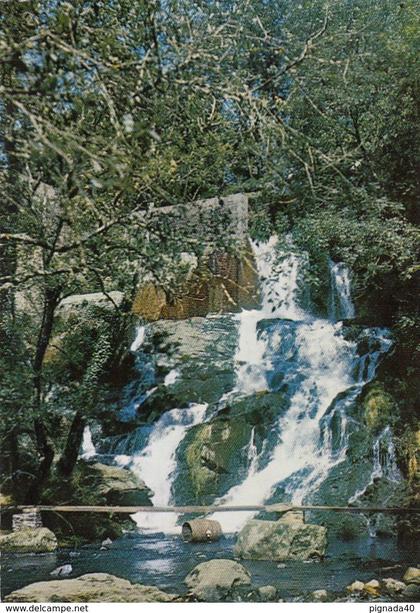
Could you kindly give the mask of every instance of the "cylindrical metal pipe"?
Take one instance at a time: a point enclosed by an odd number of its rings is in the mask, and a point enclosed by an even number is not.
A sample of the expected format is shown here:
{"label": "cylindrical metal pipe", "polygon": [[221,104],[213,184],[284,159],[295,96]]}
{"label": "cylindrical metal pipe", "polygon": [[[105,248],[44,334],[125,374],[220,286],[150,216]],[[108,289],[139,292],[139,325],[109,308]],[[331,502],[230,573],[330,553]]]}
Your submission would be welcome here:
{"label": "cylindrical metal pipe", "polygon": [[182,536],[185,542],[206,542],[219,540],[222,535],[222,529],[220,524],[218,521],[205,519],[194,519],[184,523],[182,527]]}

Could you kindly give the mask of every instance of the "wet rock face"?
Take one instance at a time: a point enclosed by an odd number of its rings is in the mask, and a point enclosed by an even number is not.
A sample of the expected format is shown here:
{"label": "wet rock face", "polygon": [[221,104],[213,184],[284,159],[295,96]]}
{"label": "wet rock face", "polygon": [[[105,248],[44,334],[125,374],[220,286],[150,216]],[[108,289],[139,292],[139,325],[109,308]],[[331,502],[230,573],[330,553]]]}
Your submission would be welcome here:
{"label": "wet rock face", "polygon": [[292,560],[302,561],[315,557],[322,557],[325,553],[327,542],[326,529],[321,526],[306,524],[299,520],[294,522],[291,517],[286,521],[249,520],[240,533],[235,549],[235,554],[244,559],[277,560],[275,561]]}
{"label": "wet rock face", "polygon": [[223,599],[228,591],[234,588],[251,584],[251,577],[247,570],[240,564],[234,561],[225,559],[215,559],[210,561],[199,564],[188,574],[184,581],[189,589],[189,593],[203,601],[214,601]]}
{"label": "wet rock face", "polygon": [[396,413],[396,408],[394,400],[384,389],[383,385],[376,381],[366,386],[361,401],[364,422],[370,430],[377,431],[391,422],[392,415]]}
{"label": "wet rock face", "polygon": [[151,497],[153,493],[142,480],[138,479],[131,471],[117,467],[96,463],[91,468],[100,475],[100,480],[98,490],[101,495],[105,496],[107,503],[114,505],[125,505],[152,506]]}
{"label": "wet rock face", "polygon": [[57,539],[53,532],[47,528],[39,528],[33,529],[29,528],[25,528],[9,534],[0,536],[0,550],[4,552],[29,553],[47,553],[57,550]]}
{"label": "wet rock face", "polygon": [[237,462],[236,471],[241,470],[241,460],[239,452],[246,444],[250,437],[251,427],[243,420],[232,421],[224,420],[218,420],[210,424],[199,425],[192,434],[191,444],[186,449],[186,462],[194,491],[197,497],[203,494],[217,493],[218,481],[225,475],[235,470],[235,458]]}
{"label": "wet rock face", "polygon": [[68,579],[34,583],[12,593],[5,597],[5,602],[54,602],[59,598],[60,602],[168,602],[175,600],[175,596],[163,592],[156,587],[132,584],[128,581],[112,575],[103,573],[96,573],[84,575],[75,579]]}

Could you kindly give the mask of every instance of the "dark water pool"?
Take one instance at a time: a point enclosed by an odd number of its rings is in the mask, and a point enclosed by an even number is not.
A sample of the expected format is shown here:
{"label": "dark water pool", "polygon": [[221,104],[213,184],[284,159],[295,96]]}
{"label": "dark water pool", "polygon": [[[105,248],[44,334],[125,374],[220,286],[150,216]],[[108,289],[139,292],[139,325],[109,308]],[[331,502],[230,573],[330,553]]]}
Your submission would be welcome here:
{"label": "dark water pool", "polygon": [[[2,596],[33,582],[51,579],[49,573],[60,565],[69,563],[73,566],[72,578],[88,573],[101,572],[113,574],[135,582],[156,586],[169,592],[180,593],[185,591],[183,580],[190,570],[199,563],[212,558],[233,558],[234,538],[225,538],[217,543],[205,544],[187,544],[176,536],[129,534],[113,543],[109,550],[101,551],[98,546],[87,546],[76,550],[60,550],[52,554],[3,554],[2,559],[1,584]],[[339,591],[356,579],[364,581],[374,578],[388,577],[401,578],[407,566],[417,564],[420,558],[418,549],[398,548],[393,539],[376,538],[371,540],[362,539],[349,542],[334,541],[330,543],[326,558],[321,562],[288,562],[284,565],[266,561],[241,561],[248,569],[256,586],[270,584],[276,586],[283,598],[292,598],[322,588],[332,591]]]}

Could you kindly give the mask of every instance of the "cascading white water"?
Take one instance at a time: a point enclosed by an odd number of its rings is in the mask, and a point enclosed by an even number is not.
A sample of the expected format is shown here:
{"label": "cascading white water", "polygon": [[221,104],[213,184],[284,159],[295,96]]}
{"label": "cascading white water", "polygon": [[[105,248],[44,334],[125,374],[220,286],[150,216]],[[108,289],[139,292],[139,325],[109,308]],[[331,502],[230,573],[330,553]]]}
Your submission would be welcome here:
{"label": "cascading white water", "polygon": [[352,319],[355,315],[355,310],[351,295],[351,286],[349,270],[343,262],[334,263],[331,259],[329,262],[330,274],[330,282],[331,286],[329,306],[329,318],[334,321],[341,319]]}
{"label": "cascading white water", "polygon": [[[331,467],[333,461],[329,455],[323,454],[319,444],[320,440],[320,421],[334,398],[352,384],[351,375],[351,347],[343,338],[335,334],[335,326],[323,319],[301,324],[297,332],[296,345],[300,355],[302,382],[291,399],[290,408],[277,424],[278,442],[273,450],[268,464],[261,469],[249,474],[243,482],[233,487],[220,501],[227,505],[263,504],[270,496],[275,485],[288,478],[296,477],[295,481],[300,481],[315,473],[325,475]],[[213,516],[219,521],[226,532],[238,531],[252,513],[220,513]],[[291,500],[298,504],[309,490],[300,488],[297,482]]]}
{"label": "cascading white water", "polygon": [[[171,501],[171,490],[176,468],[176,453],[179,445],[190,428],[203,422],[208,404],[191,404],[188,408],[180,409],[173,409],[164,413],[154,426],[143,450],[132,457],[126,456],[120,456],[119,463],[132,471],[150,487],[154,494],[152,498],[153,506],[167,506]],[[141,530],[153,532],[163,531],[170,533],[176,530],[178,516],[172,513],[155,515],[155,513],[136,513],[133,518]]]}
{"label": "cascading white water", "polygon": [[258,323],[263,319],[278,318],[298,320],[305,318],[305,314],[298,306],[295,299],[298,286],[299,257],[293,253],[285,253],[279,258],[277,237],[273,236],[267,243],[252,243],[259,277],[261,281],[262,305],[261,309],[244,310],[238,315],[239,327],[239,333],[238,348],[235,356],[236,372],[236,385],[233,393],[246,395],[267,390],[266,373],[269,365],[265,360],[266,342],[259,337],[257,330]]}
{"label": "cascading white water", "polygon": [[84,429],[80,457],[86,460],[93,458],[96,454],[96,450],[95,446],[93,442],[91,430],[88,425]]}
{"label": "cascading white water", "polygon": [[[298,375],[300,380],[290,401],[289,409],[276,425],[277,441],[266,464],[258,469],[258,458],[254,459],[247,476],[243,481],[230,489],[218,502],[228,505],[262,504],[272,495],[274,488],[283,482],[286,486],[285,490],[292,502],[299,505],[326,478],[331,468],[345,459],[348,442],[345,403],[339,409],[341,436],[337,450],[332,450],[331,433],[328,423],[321,428],[328,408],[337,396],[355,384],[352,374],[353,367],[356,357],[354,344],[345,340],[340,333],[342,323],[332,323],[340,317],[349,318],[354,316],[354,308],[351,300],[349,275],[347,269],[341,264],[331,266],[333,301],[338,299],[339,309],[336,304],[330,321],[310,318],[297,304],[299,265],[300,259],[292,253],[284,256],[277,265],[275,239],[271,239],[267,244],[261,247],[254,245],[254,252],[262,285],[263,305],[260,311],[242,312],[240,322],[240,343],[249,348],[257,346],[256,358],[237,369],[237,389],[247,393],[261,389],[263,373],[267,371],[267,348],[262,339],[256,339],[256,325],[249,325],[250,318],[254,323],[266,318],[289,319],[296,321],[296,336],[294,345],[297,352]],[[211,516],[220,521],[225,532],[236,532],[253,513],[216,513]],[[368,373],[372,377],[380,351],[375,356],[371,356],[372,366]],[[257,373],[256,386],[249,385],[250,373]],[[351,404],[359,392],[356,388],[346,401]]]}
{"label": "cascading white water", "polygon": [[389,426],[386,426],[374,441],[372,449],[372,471],[368,483],[362,488],[356,491],[354,495],[350,497],[348,502],[351,504],[355,502],[364,495],[370,486],[374,484],[375,480],[383,477],[389,481],[396,483],[401,481],[402,477],[397,465],[396,456],[396,452],[391,429]]}
{"label": "cascading white water", "polygon": [[[258,452],[256,429],[252,429],[249,445],[244,449],[248,457],[246,477],[229,489],[217,502],[229,505],[265,504],[279,485],[289,500],[297,504],[307,499],[327,477],[332,468],[345,460],[348,444],[348,414],[364,383],[373,377],[379,358],[391,345],[385,330],[375,329],[366,332],[367,352],[360,358],[355,342],[346,340],[343,325],[339,320],[354,317],[354,309],[350,292],[350,276],[344,265],[331,263],[330,320],[315,318],[300,307],[298,301],[300,268],[306,261],[304,257],[295,253],[291,241],[287,239],[284,251],[280,251],[278,239],[273,237],[266,243],[252,244],[261,285],[261,309],[243,310],[236,318],[238,325],[238,339],[234,365],[236,379],[233,389],[224,393],[216,405],[223,408],[233,400],[273,389],[271,376],[278,372],[287,402]],[[114,461],[131,469],[154,491],[153,505],[165,506],[173,502],[172,491],[176,475],[177,450],[189,429],[205,421],[207,404],[190,404],[188,408],[168,410],[152,427],[146,441],[143,434],[134,442],[136,451],[133,456],[122,447]],[[149,531],[175,531],[178,518],[174,515],[141,513],[134,516],[140,528]],[[210,516],[219,520],[226,533],[239,530],[252,513],[217,513]],[[163,383],[166,387],[174,384],[184,371],[175,368],[166,375]],[[145,329],[139,328],[131,349],[137,351],[145,340]],[[151,387],[146,394],[157,388]]]}
{"label": "cascading white water", "polygon": [[138,351],[143,344],[145,339],[146,330],[145,326],[141,325],[140,324],[137,329],[135,338],[132,343],[130,347],[130,351],[134,352]]}

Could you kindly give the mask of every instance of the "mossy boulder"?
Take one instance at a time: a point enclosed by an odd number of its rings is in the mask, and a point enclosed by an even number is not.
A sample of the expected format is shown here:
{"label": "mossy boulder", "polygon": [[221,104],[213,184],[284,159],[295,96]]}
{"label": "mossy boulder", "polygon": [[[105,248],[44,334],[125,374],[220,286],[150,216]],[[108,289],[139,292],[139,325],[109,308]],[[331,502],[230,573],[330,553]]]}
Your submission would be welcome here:
{"label": "mossy boulder", "polygon": [[92,464],[92,470],[98,474],[98,494],[105,496],[106,502],[112,505],[125,505],[152,506],[151,498],[154,494],[147,485],[132,472],[126,469],[114,466],[111,466],[99,463]]}
{"label": "mossy boulder", "polygon": [[185,458],[192,486],[196,496],[217,492],[217,484],[221,477],[240,468],[242,457],[241,451],[249,440],[251,433],[251,426],[243,419],[232,420],[224,419],[218,419],[208,424],[202,424],[193,429],[190,436],[190,442],[185,450]]}
{"label": "mossy boulder", "polygon": [[369,429],[376,432],[387,425],[395,421],[397,411],[397,407],[395,401],[391,395],[386,392],[382,384],[378,382],[374,382],[366,386],[361,399],[364,422]]}
{"label": "mossy boulder", "polygon": [[[92,464],[79,460],[70,480],[64,480],[57,477],[52,478],[44,492],[42,504],[68,504],[93,506],[108,505],[129,505],[150,506],[152,493],[148,487],[131,472],[125,469],[98,463]],[[102,541],[107,538],[114,539],[122,535],[125,530],[136,528],[133,520],[125,514],[97,513],[72,513],[65,516],[50,512],[42,512],[43,524],[51,529],[57,536],[61,546],[73,546],[77,543]]]}
{"label": "mossy boulder", "polygon": [[155,587],[133,584],[126,580],[106,573],[85,574],[75,579],[65,579],[33,583],[13,592],[5,597],[5,602],[116,602],[123,603],[130,602],[134,603],[153,602],[169,602],[175,600],[175,596],[164,592]]}
{"label": "mossy boulder", "polygon": [[327,544],[327,532],[325,527],[311,524],[306,524],[299,520],[293,520],[287,519],[278,521],[254,520],[249,520],[239,534],[235,549],[235,555],[243,559],[270,560],[280,561],[289,560],[295,560],[302,561],[317,557],[324,557]]}
{"label": "mossy boulder", "polygon": [[219,411],[211,421],[191,428],[181,445],[178,453],[179,467],[178,475],[174,485],[174,489],[177,500],[188,502],[192,500],[203,503],[209,502],[216,496],[222,495],[233,485],[246,476],[250,461],[249,452],[251,443],[260,451],[265,440],[271,436],[272,426],[279,413],[283,411],[286,405],[282,394],[265,392],[236,400]]}
{"label": "mossy boulder", "polygon": [[44,527],[45,528],[26,528],[0,536],[0,550],[3,552],[30,553],[47,553],[55,551],[58,545],[56,537],[52,531]]}

